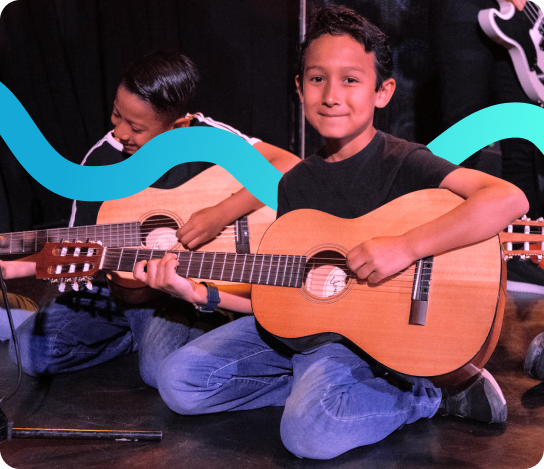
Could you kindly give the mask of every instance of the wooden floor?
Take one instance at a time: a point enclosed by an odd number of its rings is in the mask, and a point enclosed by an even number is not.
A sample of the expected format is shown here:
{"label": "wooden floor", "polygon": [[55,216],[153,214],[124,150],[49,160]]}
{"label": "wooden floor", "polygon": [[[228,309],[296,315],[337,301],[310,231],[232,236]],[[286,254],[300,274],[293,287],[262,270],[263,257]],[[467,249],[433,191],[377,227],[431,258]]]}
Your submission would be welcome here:
{"label": "wooden floor", "polygon": [[[279,434],[282,408],[275,408],[192,417],[184,417],[171,412],[161,400],[156,390],[145,385],[139,378],[136,354],[88,370],[57,376],[47,382],[25,376],[19,393],[1,407],[16,427],[74,428],[134,430],[161,430],[164,434],[162,442],[125,442],[54,440],[13,440],[0,443],[0,454],[5,462],[15,468],[172,468],[299,468],[304,467],[329,468],[453,468],[526,469],[534,467],[542,458],[544,451],[544,385],[525,376],[522,368],[526,349],[532,338],[544,330],[544,297],[511,294],[507,301],[505,319],[499,344],[487,367],[501,385],[508,403],[508,422],[500,425],[487,425],[451,417],[435,417],[406,426],[378,444],[353,450],[331,461],[317,461],[298,459],[283,448]],[[0,394],[7,394],[16,383],[17,369],[9,360],[5,342],[0,344]],[[36,281],[37,288],[32,288],[33,297],[42,302],[55,293]],[[21,284],[11,282],[11,291],[16,291]]]}

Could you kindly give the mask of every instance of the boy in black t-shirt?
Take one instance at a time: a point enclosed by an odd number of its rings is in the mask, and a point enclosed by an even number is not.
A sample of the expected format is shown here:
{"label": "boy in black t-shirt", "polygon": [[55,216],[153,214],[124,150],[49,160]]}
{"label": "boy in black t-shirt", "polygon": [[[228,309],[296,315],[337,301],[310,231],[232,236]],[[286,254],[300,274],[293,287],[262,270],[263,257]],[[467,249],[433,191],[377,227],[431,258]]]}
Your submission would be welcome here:
{"label": "boy in black t-shirt", "polygon": [[[412,144],[377,131],[373,126],[374,109],[386,106],[395,90],[395,82],[391,77],[391,56],[384,34],[365,19],[346,7],[332,6],[318,11],[311,21],[301,49],[301,61],[296,83],[308,120],[325,138],[325,147],[316,155],[298,164],[282,178],[279,187],[278,216],[299,208],[313,208],[344,217],[358,217],[405,193],[425,188],[438,187],[448,189],[466,199],[458,207],[438,218],[398,236],[384,236],[366,240],[347,253],[347,266],[360,278],[373,284],[406,268],[419,259],[491,237],[527,210],[527,201],[522,192],[511,184],[479,172],[457,167],[432,155],[424,146]],[[359,446],[377,442],[405,424],[440,413],[471,418],[489,423],[502,422],[506,419],[506,404],[497,383],[485,369],[473,384],[460,394],[444,399],[440,390],[427,383],[399,385],[371,359],[361,357],[340,343],[327,343],[311,350],[282,355],[257,329],[254,318],[247,317],[221,327],[181,348],[163,361],[158,372],[158,389],[169,407],[182,415],[257,408],[270,405],[285,406],[280,428],[282,440],[288,450],[300,457],[327,459]],[[162,260],[146,261],[136,264],[134,276],[152,286],[209,309],[217,305],[242,312],[251,313],[250,290],[247,286],[221,288],[218,299],[216,286],[199,284],[176,275],[175,268],[178,263],[173,254],[167,254]]]}

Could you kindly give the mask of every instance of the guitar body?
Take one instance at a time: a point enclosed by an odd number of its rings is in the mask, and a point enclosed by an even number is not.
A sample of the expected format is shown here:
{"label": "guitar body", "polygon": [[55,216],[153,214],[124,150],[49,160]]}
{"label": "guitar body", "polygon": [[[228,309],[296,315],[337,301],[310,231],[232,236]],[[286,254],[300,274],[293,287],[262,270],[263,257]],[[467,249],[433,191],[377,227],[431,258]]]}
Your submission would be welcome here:
{"label": "guitar body", "polygon": [[[175,236],[175,232],[185,224],[193,213],[219,203],[244,187],[224,168],[214,165],[175,189],[158,189],[150,187],[129,197],[104,202],[101,207],[97,219],[98,224],[116,223],[128,221],[140,221],[144,232],[150,231],[142,247],[158,249],[186,250]],[[250,226],[250,251],[255,252],[264,233],[270,224],[275,220],[276,212],[269,207],[265,206],[247,215]],[[218,237],[198,247],[199,251],[215,251],[236,252],[234,225],[229,225]]]}
{"label": "guitar body", "polygon": [[[119,223],[129,221],[140,221],[142,232],[147,235],[141,246],[149,249],[170,250],[187,250],[175,236],[176,231],[184,225],[193,213],[219,203],[244,187],[222,166],[214,165],[177,188],[165,190],[150,187],[129,197],[103,202],[97,218],[97,224]],[[116,296],[127,302],[137,304],[150,299],[154,295],[154,291],[142,283],[134,279],[131,272],[116,272],[106,273],[110,287]],[[270,224],[275,220],[276,212],[269,207],[265,206],[247,215],[250,251],[255,252],[264,233]],[[198,247],[198,251],[213,251],[236,252],[236,225],[229,225],[214,239]],[[230,282],[216,282],[220,284]]]}
{"label": "guitar body", "polygon": [[[506,271],[499,235],[477,243],[427,257],[374,285],[359,279],[347,268],[346,255],[351,249],[366,240],[382,236],[396,236],[436,219],[463,203],[462,198],[444,189],[430,189],[405,195],[358,219],[342,219],[314,210],[299,210],[288,213],[273,223],[265,233],[256,254],[238,254],[215,252],[177,252],[177,274],[186,277],[199,277],[253,284],[251,298],[255,317],[264,328],[284,341],[297,340],[297,350],[315,347],[315,337],[322,339],[325,332],[340,334],[389,369],[400,374],[427,378],[440,387],[463,382],[479,373],[491,355],[498,341],[504,312]],[[37,278],[69,278],[95,275],[102,269],[131,271],[135,261],[162,258],[166,252],[147,249],[107,248],[94,243],[48,243],[40,253],[36,269]],[[500,233],[507,246],[520,241],[518,233]],[[542,239],[543,235],[523,234],[522,243]],[[510,256],[526,252],[510,250]]]}
{"label": "guitar body", "polygon": [[[524,91],[531,100],[540,103],[544,102],[544,84],[542,83],[544,67],[544,52],[541,47],[544,38],[540,30],[542,25],[543,17],[541,10],[535,7],[537,17],[532,22],[524,12],[516,10],[515,6],[505,0],[497,0],[501,10],[487,9],[479,12],[478,19],[483,31],[493,40],[507,49],[511,57],[516,73]],[[530,7],[528,2],[524,10]]]}
{"label": "guitar body", "polygon": [[[490,356],[499,337],[504,307],[503,277],[507,269],[502,265],[501,247],[497,236],[489,240],[460,249],[435,255],[425,325],[410,325],[409,320],[414,266],[374,286],[351,277],[342,290],[326,297],[308,289],[307,284],[300,289],[257,285],[252,285],[252,302],[255,315],[260,324],[272,334],[286,338],[302,337],[327,332],[335,332],[341,334],[385,366],[400,373],[430,378],[437,386],[462,381],[478,373]],[[362,241],[379,236],[400,235],[449,211],[462,202],[461,198],[445,190],[435,189],[406,195],[358,219],[344,220],[311,209],[291,212],[277,220],[266,233],[259,248],[259,253],[305,255],[310,259],[325,251],[327,260],[333,251],[343,256]]]}

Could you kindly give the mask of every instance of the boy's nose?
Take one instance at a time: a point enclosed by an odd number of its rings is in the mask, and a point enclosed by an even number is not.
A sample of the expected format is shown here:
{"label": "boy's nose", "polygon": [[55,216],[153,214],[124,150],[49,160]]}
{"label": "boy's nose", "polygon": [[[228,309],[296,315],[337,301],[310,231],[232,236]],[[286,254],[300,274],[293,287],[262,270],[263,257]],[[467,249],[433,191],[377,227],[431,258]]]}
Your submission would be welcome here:
{"label": "boy's nose", "polygon": [[323,100],[323,104],[327,106],[332,106],[340,104],[341,100],[340,94],[337,86],[329,83],[324,87]]}
{"label": "boy's nose", "polygon": [[118,138],[122,140],[128,140],[130,137],[130,127],[127,123],[120,122],[120,123],[116,125],[114,131],[114,135]]}

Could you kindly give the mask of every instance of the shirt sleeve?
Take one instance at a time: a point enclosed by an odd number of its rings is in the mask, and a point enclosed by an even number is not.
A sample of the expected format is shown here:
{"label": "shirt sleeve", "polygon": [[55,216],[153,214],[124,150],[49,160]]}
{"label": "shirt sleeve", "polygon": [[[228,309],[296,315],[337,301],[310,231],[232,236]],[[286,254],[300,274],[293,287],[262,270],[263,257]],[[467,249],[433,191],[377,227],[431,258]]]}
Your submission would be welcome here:
{"label": "shirt sleeve", "polygon": [[439,187],[445,177],[460,167],[442,158],[438,157],[424,147],[420,147],[416,149],[405,158],[397,174],[397,181],[405,186],[403,192],[407,193],[420,190]]}

